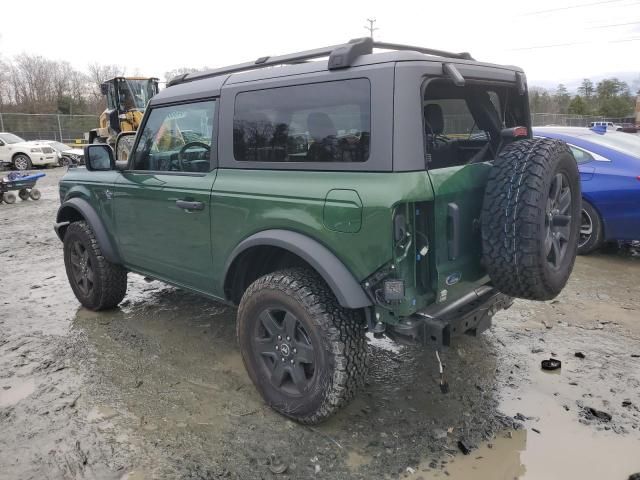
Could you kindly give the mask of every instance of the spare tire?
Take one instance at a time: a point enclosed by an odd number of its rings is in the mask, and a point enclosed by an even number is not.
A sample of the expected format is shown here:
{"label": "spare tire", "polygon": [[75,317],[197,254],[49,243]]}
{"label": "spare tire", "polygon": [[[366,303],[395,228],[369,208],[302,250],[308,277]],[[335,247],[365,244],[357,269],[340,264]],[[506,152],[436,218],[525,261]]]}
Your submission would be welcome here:
{"label": "spare tire", "polygon": [[494,286],[502,292],[510,296],[534,300],[546,300],[554,298],[564,287],[572,271],[576,255],[580,225],[581,197],[579,174],[576,161],[565,143],[557,140],[537,138],[517,141],[506,146],[497,156],[489,173],[485,191],[481,222],[483,255],[483,262]]}

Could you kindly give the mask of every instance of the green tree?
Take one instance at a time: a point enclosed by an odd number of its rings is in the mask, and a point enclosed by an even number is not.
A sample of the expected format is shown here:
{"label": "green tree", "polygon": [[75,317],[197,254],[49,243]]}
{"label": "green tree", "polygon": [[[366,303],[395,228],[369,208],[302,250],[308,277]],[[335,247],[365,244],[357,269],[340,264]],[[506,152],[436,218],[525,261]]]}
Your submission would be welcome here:
{"label": "green tree", "polygon": [[632,115],[634,105],[634,100],[631,96],[629,86],[626,82],[618,80],[617,78],[612,78],[608,79],[604,79],[598,83],[596,88],[598,109],[598,114],[608,117],[623,117]]}
{"label": "green tree", "polygon": [[571,98],[566,87],[562,84],[559,84],[557,88],[554,96],[554,100],[557,106],[558,113],[565,114],[568,112],[568,109]]}
{"label": "green tree", "polygon": [[568,113],[576,115],[589,115],[589,109],[587,104],[580,95],[576,95],[570,102],[568,108]]}
{"label": "green tree", "polygon": [[578,94],[587,100],[590,100],[594,94],[595,88],[593,83],[590,79],[584,78],[578,90]]}

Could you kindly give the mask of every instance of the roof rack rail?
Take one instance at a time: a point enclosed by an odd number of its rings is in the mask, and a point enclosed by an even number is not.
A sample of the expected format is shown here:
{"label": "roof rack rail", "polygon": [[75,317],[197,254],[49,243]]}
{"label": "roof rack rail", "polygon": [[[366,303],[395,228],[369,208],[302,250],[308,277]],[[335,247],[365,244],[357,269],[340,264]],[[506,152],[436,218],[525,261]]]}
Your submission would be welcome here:
{"label": "roof rack rail", "polygon": [[466,52],[455,53],[446,51],[415,46],[391,43],[383,42],[373,42],[373,47],[376,48],[401,51],[402,50],[416,51],[422,53],[441,57],[462,59],[467,60],[474,60],[470,53]]}
{"label": "roof rack rail", "polygon": [[295,53],[271,57],[269,56],[261,57],[254,61],[200,72],[188,73],[175,77],[167,83],[167,87],[196,80],[222,75],[254,70],[272,66],[302,63],[315,58],[329,57],[327,69],[332,70],[350,67],[359,56],[372,53],[373,48],[393,50],[409,50],[441,57],[474,60],[468,52],[455,53],[420,47],[382,42],[374,42],[369,36],[351,40],[345,44],[336,45]]}

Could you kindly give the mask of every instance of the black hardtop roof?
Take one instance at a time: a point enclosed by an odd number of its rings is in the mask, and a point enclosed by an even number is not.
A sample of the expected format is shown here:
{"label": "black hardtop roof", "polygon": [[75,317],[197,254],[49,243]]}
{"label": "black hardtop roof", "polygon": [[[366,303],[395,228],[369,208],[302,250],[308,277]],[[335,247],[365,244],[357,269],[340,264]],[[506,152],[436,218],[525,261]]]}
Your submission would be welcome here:
{"label": "black hardtop roof", "polygon": [[[519,67],[479,62],[473,59],[468,52],[456,53],[420,47],[380,42],[375,42],[369,37],[352,40],[345,44],[332,46],[301,52],[273,57],[262,57],[254,61],[205,71],[185,74],[176,77],[167,83],[167,88],[152,98],[151,103],[163,103],[169,101],[182,101],[197,95],[206,96],[217,96],[225,83],[236,83],[310,73],[326,70],[330,71],[376,64],[415,61],[423,61],[460,64],[501,69],[516,72],[523,72]],[[390,51],[373,53],[373,47]],[[309,60],[328,56],[327,60],[313,61]]]}

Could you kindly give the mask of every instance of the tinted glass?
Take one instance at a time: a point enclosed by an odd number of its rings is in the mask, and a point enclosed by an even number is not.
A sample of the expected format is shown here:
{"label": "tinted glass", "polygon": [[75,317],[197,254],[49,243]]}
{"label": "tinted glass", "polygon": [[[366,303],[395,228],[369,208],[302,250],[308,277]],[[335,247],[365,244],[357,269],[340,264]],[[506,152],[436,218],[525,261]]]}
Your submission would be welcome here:
{"label": "tinted glass", "polygon": [[590,162],[594,160],[593,156],[592,155],[585,151],[572,146],[570,146],[570,149],[574,156],[578,164]]}
{"label": "tinted glass", "polygon": [[279,162],[365,162],[369,156],[370,134],[370,83],[365,79],[350,80],[286,87],[241,93],[236,97],[234,123],[234,157],[240,161]]}
{"label": "tinted glass", "polygon": [[215,110],[215,101],[202,102],[155,108],[151,112],[139,139],[133,159],[134,163],[133,170],[191,172],[208,172],[211,168],[210,159],[212,146],[213,126]]}

